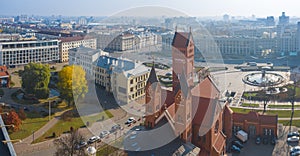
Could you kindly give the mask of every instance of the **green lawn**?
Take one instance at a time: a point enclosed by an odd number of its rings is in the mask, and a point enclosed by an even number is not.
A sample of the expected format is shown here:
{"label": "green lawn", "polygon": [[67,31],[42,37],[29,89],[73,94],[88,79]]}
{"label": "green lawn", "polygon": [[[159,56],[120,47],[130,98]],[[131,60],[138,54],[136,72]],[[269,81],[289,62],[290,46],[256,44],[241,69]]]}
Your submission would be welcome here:
{"label": "green lawn", "polygon": [[242,103],[241,106],[246,107],[259,107],[259,104],[254,104],[246,103]]}
{"label": "green lawn", "polygon": [[42,117],[40,114],[36,113],[26,113],[27,117],[24,121],[22,121],[21,129],[19,131],[10,133],[10,137],[12,140],[15,139],[23,139],[31,135],[33,131],[36,131],[46,124],[48,121],[48,117]]}
{"label": "green lawn", "polygon": [[[292,122],[292,126],[296,126],[296,127],[300,128],[300,120],[293,120]],[[284,125],[285,126],[289,126],[290,122],[289,124],[290,120],[279,120],[278,122]]]}
{"label": "green lawn", "polygon": [[[271,115],[278,115],[279,118],[287,118],[291,116],[291,111],[283,110],[268,110],[267,109],[266,114]],[[243,113],[247,113],[253,110],[251,109],[235,108],[230,108],[234,111],[232,112]],[[300,110],[295,110],[294,115],[294,117],[300,117]],[[260,113],[264,112],[261,110],[260,110],[254,110],[252,111],[256,111]]]}
{"label": "green lawn", "polygon": [[248,93],[244,93],[243,96],[243,97],[247,98],[252,97],[254,97],[258,94],[256,93],[252,93],[246,92]]}
{"label": "green lawn", "polygon": [[110,145],[107,145],[107,144],[98,149],[96,155],[99,156],[108,155],[113,153],[114,152],[119,150],[118,146],[119,147],[122,147],[123,146],[123,142],[124,138],[122,137],[120,138],[119,138]]}
{"label": "green lawn", "polygon": [[107,118],[111,118],[114,116],[108,111],[104,111],[106,112],[102,112],[96,115],[90,116],[86,116],[82,117],[83,119],[82,121],[81,117],[75,117],[70,119],[72,120],[68,121],[60,120],[51,128],[40,137],[35,140],[34,143],[36,143],[44,141],[48,139],[52,139],[53,132],[55,132],[56,136],[60,136],[61,134],[66,133],[70,131],[70,127],[72,127],[75,129],[82,128],[80,127],[85,127],[85,123],[84,125],[83,120],[85,121],[89,121],[90,125],[91,124],[99,120],[102,120],[102,116],[104,116],[104,120],[109,119]]}
{"label": "green lawn", "polygon": [[[292,105],[268,105],[268,108],[292,108]],[[300,107],[300,105],[296,105],[293,107],[298,108]]]}

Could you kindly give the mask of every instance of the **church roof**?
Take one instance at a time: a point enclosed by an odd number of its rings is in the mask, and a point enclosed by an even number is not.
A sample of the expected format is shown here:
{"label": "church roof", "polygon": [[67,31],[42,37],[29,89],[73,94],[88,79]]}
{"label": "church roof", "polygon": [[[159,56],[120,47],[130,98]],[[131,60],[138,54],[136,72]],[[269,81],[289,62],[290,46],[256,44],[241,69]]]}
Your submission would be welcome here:
{"label": "church roof", "polygon": [[153,62],[153,65],[151,69],[149,77],[147,81],[147,83],[154,84],[152,83],[158,82],[157,76],[155,71],[154,64]]}
{"label": "church roof", "polygon": [[175,32],[174,38],[173,39],[172,46],[176,48],[184,48],[188,46],[189,42],[192,38],[192,34],[189,32]]}
{"label": "church roof", "polygon": [[204,98],[213,99],[218,98],[218,96],[220,92],[216,85],[215,84],[209,76],[208,76],[191,90],[193,96],[201,97]]}

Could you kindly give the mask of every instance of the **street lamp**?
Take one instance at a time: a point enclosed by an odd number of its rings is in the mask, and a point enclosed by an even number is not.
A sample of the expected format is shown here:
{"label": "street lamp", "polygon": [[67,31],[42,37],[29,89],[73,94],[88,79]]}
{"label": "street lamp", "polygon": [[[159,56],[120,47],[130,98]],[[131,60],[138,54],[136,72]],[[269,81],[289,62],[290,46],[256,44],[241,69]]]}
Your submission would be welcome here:
{"label": "street lamp", "polygon": [[0,128],[5,127],[14,127],[14,125],[12,124],[8,125],[0,125]]}
{"label": "street lamp", "polygon": [[20,139],[17,139],[13,140],[3,140],[2,142],[5,144],[9,142],[22,142],[22,140]]}
{"label": "street lamp", "polygon": [[5,115],[9,115],[9,113],[7,112],[4,112],[0,113],[0,115],[5,114]]}

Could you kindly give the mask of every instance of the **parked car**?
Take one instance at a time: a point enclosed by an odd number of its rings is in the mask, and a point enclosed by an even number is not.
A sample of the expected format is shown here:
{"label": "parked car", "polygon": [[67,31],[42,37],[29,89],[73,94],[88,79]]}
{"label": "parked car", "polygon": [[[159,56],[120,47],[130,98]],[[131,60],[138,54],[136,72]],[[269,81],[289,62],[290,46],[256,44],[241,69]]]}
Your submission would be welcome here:
{"label": "parked car", "polygon": [[232,145],[234,145],[240,148],[243,148],[244,146],[240,141],[236,140],[232,142]]}
{"label": "parked car", "polygon": [[121,129],[121,127],[118,123],[117,125],[112,126],[110,132],[111,133],[115,132],[117,130]]}
{"label": "parked car", "polygon": [[239,153],[241,151],[240,148],[239,149],[236,145],[232,145],[231,150],[233,152],[238,152]]}
{"label": "parked car", "polygon": [[88,140],[88,144],[92,144],[92,143],[101,141],[100,137],[98,136],[94,136],[92,137]]}
{"label": "parked car", "polygon": [[294,153],[298,151],[300,151],[300,146],[294,146],[296,147],[291,147],[290,150],[290,154],[291,156],[293,152]]}
{"label": "parked car", "polygon": [[287,142],[299,142],[299,137],[295,136],[291,136],[293,137],[289,137],[287,140]]}
{"label": "parked car", "polygon": [[294,137],[292,136],[300,137],[299,132],[295,131],[296,132],[292,132],[288,134],[287,138]]}
{"label": "parked car", "polygon": [[276,143],[276,137],[272,136],[274,137],[271,137],[270,141],[271,145],[275,145]]}
{"label": "parked car", "polygon": [[110,132],[105,130],[100,133],[100,138],[104,138],[110,134]]}
{"label": "parked car", "polygon": [[134,117],[130,117],[126,122],[125,124],[129,124],[137,122],[136,121]]}
{"label": "parked car", "polygon": [[300,151],[296,151],[294,152],[293,152],[289,155],[294,156],[300,156]]}
{"label": "parked car", "polygon": [[75,149],[79,150],[80,149],[87,146],[87,142],[81,141],[80,143],[75,146]]}
{"label": "parked car", "polygon": [[261,138],[259,137],[257,137],[255,143],[259,145],[261,142]]}

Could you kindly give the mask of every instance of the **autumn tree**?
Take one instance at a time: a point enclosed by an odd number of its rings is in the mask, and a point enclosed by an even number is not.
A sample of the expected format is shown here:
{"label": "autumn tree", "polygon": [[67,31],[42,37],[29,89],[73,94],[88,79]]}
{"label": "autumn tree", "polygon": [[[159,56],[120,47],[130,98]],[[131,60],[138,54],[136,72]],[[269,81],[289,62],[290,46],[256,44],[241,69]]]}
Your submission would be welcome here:
{"label": "autumn tree", "polygon": [[54,140],[54,144],[56,148],[55,156],[69,156],[78,155],[76,156],[84,155],[84,148],[82,148],[78,150],[75,149],[76,145],[78,145],[82,140],[83,142],[84,138],[77,130],[70,133],[58,138]]}
{"label": "autumn tree", "polygon": [[60,96],[68,102],[68,106],[72,106],[71,105],[80,98],[83,98],[87,92],[88,91],[87,80],[86,82],[85,72],[81,66],[73,65],[69,66],[67,66],[62,69],[59,73],[59,81],[57,85],[60,91]]}
{"label": "autumn tree", "polygon": [[25,112],[24,109],[20,108],[18,113],[19,117],[21,120],[25,120],[27,117]]}
{"label": "autumn tree", "polygon": [[2,116],[5,124],[8,125],[13,125],[15,126],[10,126],[6,128],[9,130],[15,131],[14,132],[19,130],[22,122],[18,115],[14,110],[10,110],[9,114],[5,115]]}
{"label": "autumn tree", "polygon": [[48,85],[50,81],[50,72],[49,65],[45,65],[40,63],[28,63],[24,68],[24,70],[21,75],[22,81],[22,87],[26,92],[28,94],[33,94],[38,98],[47,98],[49,94],[49,90]]}

